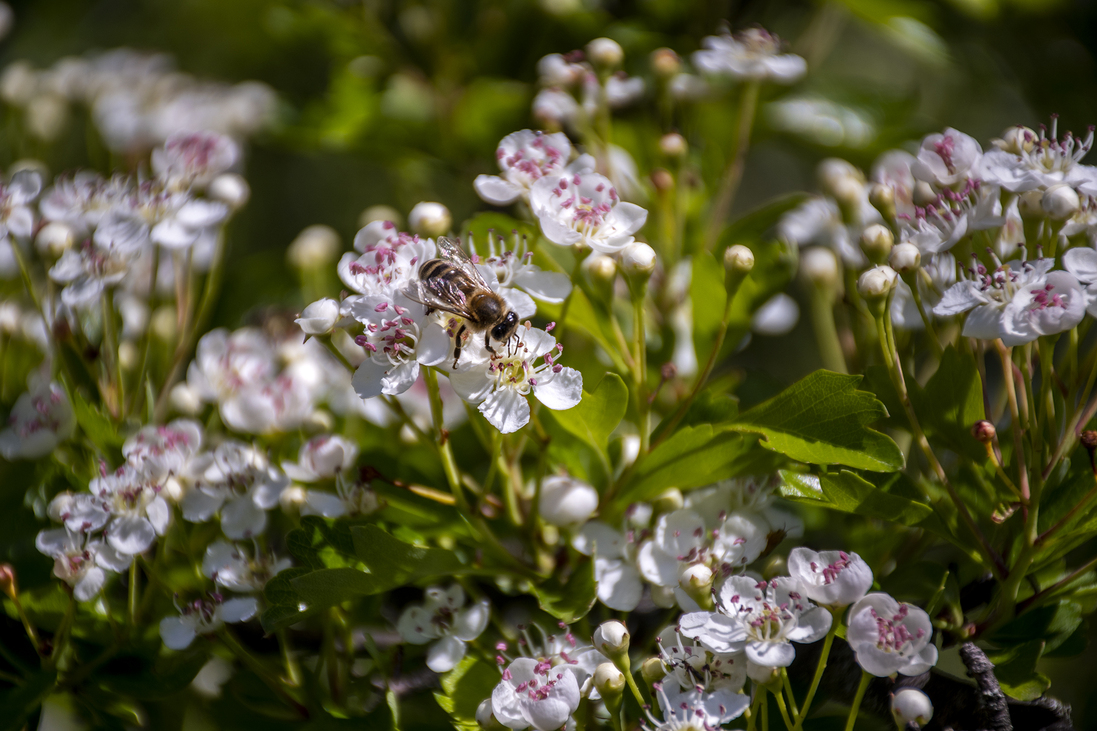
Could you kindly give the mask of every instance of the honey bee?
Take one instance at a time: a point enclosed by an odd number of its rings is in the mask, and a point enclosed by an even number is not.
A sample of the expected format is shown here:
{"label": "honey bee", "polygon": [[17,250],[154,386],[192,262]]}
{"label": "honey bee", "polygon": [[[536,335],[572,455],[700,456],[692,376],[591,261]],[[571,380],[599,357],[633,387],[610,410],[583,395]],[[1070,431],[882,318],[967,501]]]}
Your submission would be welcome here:
{"label": "honey bee", "polygon": [[441,257],[427,261],[419,267],[417,283],[406,292],[410,298],[427,306],[427,313],[438,310],[455,314],[465,319],[455,338],[454,365],[456,369],[461,353],[463,336],[467,330],[484,333],[484,346],[494,356],[496,352],[491,345],[491,339],[505,343],[514,335],[518,325],[518,316],[502,296],[493,291],[469,257],[454,240],[443,237],[437,239]]}

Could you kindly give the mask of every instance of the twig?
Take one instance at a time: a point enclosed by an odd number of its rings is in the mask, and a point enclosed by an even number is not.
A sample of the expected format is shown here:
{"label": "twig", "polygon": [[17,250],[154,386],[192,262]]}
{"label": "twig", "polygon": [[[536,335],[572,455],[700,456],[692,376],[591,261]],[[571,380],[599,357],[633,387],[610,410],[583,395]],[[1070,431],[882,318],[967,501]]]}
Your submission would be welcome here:
{"label": "twig", "polygon": [[969,673],[974,679],[978,688],[977,701],[982,722],[980,727],[989,731],[1012,731],[1012,723],[1006,699],[994,674],[994,666],[982,651],[972,642],[965,642],[959,649],[960,656]]}

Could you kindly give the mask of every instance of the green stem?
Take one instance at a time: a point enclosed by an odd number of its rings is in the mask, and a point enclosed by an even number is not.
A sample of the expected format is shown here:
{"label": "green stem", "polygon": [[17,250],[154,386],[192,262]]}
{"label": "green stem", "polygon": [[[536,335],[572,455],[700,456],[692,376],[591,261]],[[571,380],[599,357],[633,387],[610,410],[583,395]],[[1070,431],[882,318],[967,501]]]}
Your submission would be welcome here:
{"label": "green stem", "polygon": [[1011,349],[1007,347],[999,339],[995,343],[1000,357],[1011,415],[1015,457],[1018,473],[1018,485],[1022,498],[1022,502],[1027,505],[1030,498],[1030,488],[1027,469],[1025,463],[1025,458],[1023,440],[1023,427],[1021,419],[1012,362]]}
{"label": "green stem", "polygon": [[129,569],[128,603],[129,623],[130,627],[136,627],[138,616],[138,563],[136,559],[131,562]]}
{"label": "green stem", "polygon": [[861,704],[868,686],[873,676],[862,670],[862,675],[845,727],[845,731],[853,731]]}
{"label": "green stem", "polygon": [[289,693],[275,675],[271,673],[261,660],[247,650],[227,627],[223,627],[218,632],[218,636],[226,647],[234,655],[269,687],[277,695],[298,712],[303,718],[308,718],[308,709]]}
{"label": "green stem", "polygon": [[1049,596],[1072,583],[1097,566],[1097,558],[1094,558],[1081,566],[1062,579],[1061,579],[1018,604],[1018,611],[1022,612],[1039,602],[1047,600]]}
{"label": "green stem", "polygon": [[638,686],[631,671],[626,669],[623,673],[626,679],[626,682],[633,695],[641,707],[643,707],[648,704],[648,700],[645,699]]}
{"label": "green stem", "polygon": [[[113,415],[117,418],[121,418],[124,401],[124,390],[122,370],[119,354],[117,335],[115,327],[113,308],[110,301],[111,289],[104,289],[100,297],[103,325],[103,332],[104,344],[102,352],[110,357],[114,372],[113,374],[114,386],[104,400]],[[110,375],[110,368],[108,365],[108,385],[112,379]]]}
{"label": "green stem", "polygon": [[838,618],[834,618],[832,612],[832,620],[831,627],[826,636],[815,673],[801,709],[796,718],[796,728],[800,729],[806,718],[827,666],[828,659],[839,624]]}
{"label": "green stem", "polygon": [[927,314],[924,307],[917,283],[916,274],[915,277],[905,278],[904,279],[911,290],[916,307],[931,341],[935,355],[939,358],[943,354],[944,350],[943,346],[932,320]]}
{"label": "green stem", "polygon": [[[786,668],[781,668],[781,676],[790,711],[791,718],[799,718],[799,711],[787,672]],[[790,724],[789,729],[793,728]]]}
{"label": "green stem", "polygon": [[834,310],[833,292],[817,285],[811,284],[810,288],[811,294],[811,319],[819,351],[825,368],[838,373],[847,374],[848,370],[835,323]]}
{"label": "green stem", "polygon": [[758,100],[760,85],[756,80],[745,84],[740,98],[737,122],[736,144],[731,158],[722,178],[721,183],[710,213],[708,225],[704,241],[706,250],[713,249],[732,206],[744,170],[746,157],[750,144],[751,133]]}
{"label": "green stem", "polygon": [[650,416],[651,406],[648,396],[647,363],[647,352],[644,328],[645,316],[644,302],[646,291],[646,285],[633,293],[635,367],[634,372],[635,392],[637,400],[638,418],[641,444],[639,452],[647,454],[650,444]]}
{"label": "green stem", "polygon": [[[790,717],[783,695],[779,691],[772,693],[777,703],[781,716],[786,728],[790,730],[794,728],[794,725]],[[786,685],[787,683],[787,673],[786,676]]]}
{"label": "green stem", "polygon": [[302,678],[300,668],[296,660],[292,655],[292,649],[286,633],[284,629],[276,631],[276,634],[286,674],[285,682],[292,686],[301,686]]}

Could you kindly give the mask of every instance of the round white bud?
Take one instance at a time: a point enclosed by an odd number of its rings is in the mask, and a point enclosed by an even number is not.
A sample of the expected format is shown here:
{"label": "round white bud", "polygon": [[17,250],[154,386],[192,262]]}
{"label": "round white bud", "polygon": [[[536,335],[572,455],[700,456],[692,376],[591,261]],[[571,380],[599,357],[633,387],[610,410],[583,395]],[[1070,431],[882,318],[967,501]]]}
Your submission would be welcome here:
{"label": "round white bud", "polygon": [[889,266],[876,266],[862,273],[858,280],[857,287],[861,296],[867,300],[878,300],[887,296],[894,286],[898,275],[896,271]]}
{"label": "round white bud", "polygon": [[833,251],[828,248],[815,246],[807,249],[801,253],[800,270],[807,279],[814,284],[821,287],[832,288],[838,285],[840,277],[839,261]]}
{"label": "round white bud", "polygon": [[234,210],[242,208],[249,201],[251,192],[249,184],[243,177],[235,173],[222,173],[213,179],[208,186],[207,192],[209,196],[224,203]]}
{"label": "round white bud", "polygon": [[364,228],[369,224],[376,221],[392,222],[398,229],[402,221],[402,216],[395,208],[385,205],[375,205],[367,208],[360,214],[358,223],[360,228]]}
{"label": "round white bud", "polygon": [[452,224],[452,217],[449,210],[443,204],[435,202],[420,202],[413,207],[408,216],[408,223],[413,232],[429,237],[442,236],[450,231]]}
{"label": "round white bud", "polygon": [[670,79],[679,73],[681,69],[681,60],[677,53],[669,48],[663,47],[652,52],[651,57],[651,67],[654,74],[663,79]]}
{"label": "round white bud", "polygon": [[125,340],[119,343],[117,356],[119,364],[124,371],[129,372],[136,368],[139,362],[140,354],[136,345],[131,340]]}
{"label": "round white bud", "polygon": [[681,571],[679,575],[679,586],[688,594],[692,596],[698,593],[707,592],[712,585],[713,577],[713,573],[711,569],[703,564],[693,564]]}
{"label": "round white bud", "polygon": [[38,233],[35,240],[36,247],[41,255],[52,258],[58,258],[75,243],[75,233],[69,225],[58,221],[53,221],[44,225]]}
{"label": "round white bud", "polygon": [[542,480],[539,507],[541,518],[552,525],[562,527],[571,526],[586,522],[598,507],[599,496],[596,490],[589,485],[566,475],[552,475]]}
{"label": "round white bud", "polygon": [[684,137],[676,132],[665,134],[659,141],[659,147],[661,152],[668,157],[675,158],[685,156],[688,151],[688,144]]}
{"label": "round white bud", "polygon": [[299,510],[301,506],[305,504],[307,500],[307,492],[302,487],[295,485],[291,485],[283,490],[280,494],[279,499],[279,503],[283,510],[291,512]]}
{"label": "round white bud", "polygon": [[610,38],[600,37],[589,42],[586,47],[587,56],[594,65],[609,69],[614,69],[622,63],[624,56],[624,51],[618,43]]}
{"label": "round white bud", "polygon": [[330,298],[324,298],[308,305],[295,321],[306,335],[323,335],[331,332],[340,318],[340,307],[338,302]]}
{"label": "round white bud", "polygon": [[891,186],[881,183],[872,183],[869,187],[869,203],[888,219],[894,218],[895,210],[895,199],[894,190]]}
{"label": "round white bud", "polygon": [[612,284],[616,277],[617,269],[617,265],[615,261],[612,257],[602,254],[592,254],[586,258],[582,265],[583,269],[591,283],[608,283]]}
{"label": "round white bud", "polygon": [[755,258],[753,253],[748,247],[737,244],[726,248],[724,255],[724,266],[727,271],[739,274],[747,274],[753,269],[755,262]]}
{"label": "round white bud", "polygon": [[327,225],[320,224],[307,227],[296,237],[287,250],[287,258],[292,267],[300,271],[323,268],[335,262],[342,247],[340,237],[334,229]]}
{"label": "round white bud", "polygon": [[592,640],[594,647],[613,659],[626,654],[629,648],[630,635],[624,624],[616,620],[610,620],[603,623],[595,630]]}
{"label": "round white bud", "polygon": [[817,168],[817,177],[820,188],[829,195],[836,197],[835,191],[849,179],[856,183],[863,184],[864,178],[862,172],[848,161],[838,158],[827,158],[820,162]]}
{"label": "round white bud", "polygon": [[161,488],[160,494],[170,502],[177,503],[182,499],[185,491],[182,485],[174,476],[167,478]]}
{"label": "round white bud", "polygon": [[862,249],[871,261],[878,263],[886,262],[891,252],[894,242],[894,237],[890,229],[881,224],[871,224],[862,232],[860,244]]}
{"label": "round white bud", "polygon": [[921,255],[920,251],[916,245],[908,242],[904,242],[897,245],[892,249],[889,261],[890,266],[895,270],[901,274],[915,271],[920,267]]}
{"label": "round white bud", "polygon": [[1046,214],[1042,205],[1043,195],[1043,191],[1037,189],[1028,191],[1021,193],[1018,199],[1018,212],[1024,218],[1043,218]]}
{"label": "round white bud", "polygon": [[626,684],[626,680],[623,674],[613,663],[607,662],[598,665],[593,675],[593,684],[603,698],[621,694]]}
{"label": "round white bud", "polygon": [[669,513],[684,507],[684,497],[679,489],[673,487],[665,490],[654,498],[651,502],[652,508],[660,513]]}
{"label": "round white bud", "polygon": [[176,337],[178,330],[178,314],[174,306],[162,305],[153,312],[150,321],[151,331],[158,339],[168,342],[173,341]]}
{"label": "round white bud", "polygon": [[196,416],[201,412],[203,404],[199,394],[184,381],[175,385],[171,390],[169,395],[169,399],[172,406],[178,413],[188,416]]}
{"label": "round white bud", "polygon": [[657,682],[666,676],[666,668],[661,658],[657,657],[650,657],[641,664],[641,675],[648,684]]}
{"label": "round white bud", "polygon": [[865,185],[857,177],[847,176],[837,181],[833,187],[831,193],[842,211],[847,221],[854,215],[865,196]]}
{"label": "round white bud", "polygon": [[480,727],[488,731],[496,731],[504,728],[500,722],[494,717],[491,699],[490,697],[481,702],[477,708],[475,715],[476,720]]}
{"label": "round white bud", "polygon": [[621,269],[626,276],[648,278],[654,270],[656,263],[656,254],[653,248],[644,242],[635,242],[625,247],[621,254]]}
{"label": "round white bud", "polygon": [[928,695],[920,689],[907,687],[899,690],[891,696],[891,711],[896,723],[900,729],[904,729],[911,721],[923,726],[933,717],[933,705]]}
{"label": "round white bud", "polygon": [[1081,208],[1081,202],[1078,193],[1069,185],[1062,182],[1051,186],[1045,191],[1041,200],[1041,208],[1052,220],[1065,220],[1074,215]]}

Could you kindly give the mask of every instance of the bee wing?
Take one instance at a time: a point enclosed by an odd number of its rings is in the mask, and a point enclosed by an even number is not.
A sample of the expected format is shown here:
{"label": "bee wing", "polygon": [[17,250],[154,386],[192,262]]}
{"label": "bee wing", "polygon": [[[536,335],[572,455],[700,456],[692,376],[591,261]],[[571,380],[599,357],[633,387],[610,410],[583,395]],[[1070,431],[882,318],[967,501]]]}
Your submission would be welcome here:
{"label": "bee wing", "polygon": [[436,241],[443,258],[463,272],[473,283],[482,288],[491,291],[490,287],[479,270],[457,241],[446,237],[441,237]]}
{"label": "bee wing", "polygon": [[419,280],[404,290],[404,294],[410,299],[433,309],[452,313],[467,319],[474,319],[474,315],[469,310],[465,293],[451,283],[436,279],[427,281]]}

